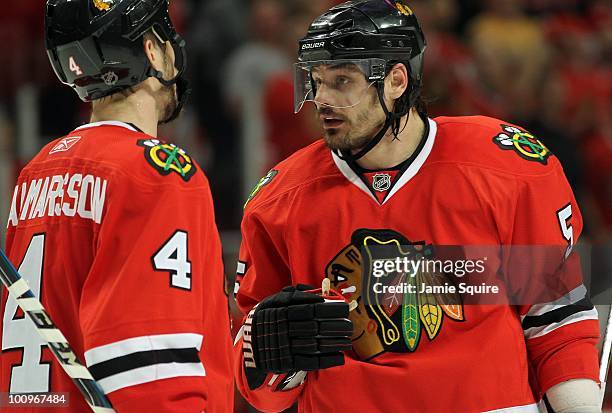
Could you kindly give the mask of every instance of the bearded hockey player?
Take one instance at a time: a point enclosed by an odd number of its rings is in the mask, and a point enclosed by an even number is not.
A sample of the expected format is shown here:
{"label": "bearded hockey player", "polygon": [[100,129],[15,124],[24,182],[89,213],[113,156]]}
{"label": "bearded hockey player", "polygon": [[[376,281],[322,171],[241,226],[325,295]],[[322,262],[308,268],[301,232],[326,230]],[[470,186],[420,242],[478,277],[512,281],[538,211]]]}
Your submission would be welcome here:
{"label": "bearded hockey player", "polygon": [[[233,377],[231,369],[231,343],[219,240],[209,185],[200,167],[184,150],[156,138],[158,124],[172,121],[180,112],[187,95],[185,75],[185,43],[175,31],[168,13],[168,0],[48,0],[46,8],[46,43],[49,59],[59,79],[77,92],[80,98],[93,104],[91,121],[44,147],[21,173],[12,199],[7,236],[7,253],[19,270],[106,394],[117,412],[233,412]],[[15,302],[2,291],[2,355],[0,359],[0,392],[25,393],[67,392],[68,407],[45,408],[39,411],[81,412],[90,411],[78,390],[61,368]]]}
{"label": "bearded hockey player", "polygon": [[[580,284],[558,299],[539,303],[483,305],[443,302],[433,295],[404,293],[396,303],[378,305],[366,299],[366,272],[374,246],[414,246],[423,250],[423,245],[490,246],[537,245],[553,247],[556,272],[552,277],[562,277],[576,261],[565,257],[580,235],[583,220],[559,162],[538,139],[519,127],[500,120],[478,116],[428,118],[420,96],[426,40],[410,7],[401,1],[361,0],[340,4],[313,21],[299,47],[299,61],[295,67],[295,111],[308,101],[316,105],[325,137],[274,167],[252,193],[246,205],[242,225],[243,239],[238,266],[237,303],[248,316],[235,344],[236,379],[241,392],[258,410],[278,412],[298,402],[299,412],[537,412],[543,398],[555,412],[600,412],[596,345],[599,335],[597,314]],[[324,279],[350,303],[330,303],[312,286],[320,286]],[[506,272],[503,262],[487,262],[494,274]],[[525,280],[521,274],[504,274],[511,283]]]}

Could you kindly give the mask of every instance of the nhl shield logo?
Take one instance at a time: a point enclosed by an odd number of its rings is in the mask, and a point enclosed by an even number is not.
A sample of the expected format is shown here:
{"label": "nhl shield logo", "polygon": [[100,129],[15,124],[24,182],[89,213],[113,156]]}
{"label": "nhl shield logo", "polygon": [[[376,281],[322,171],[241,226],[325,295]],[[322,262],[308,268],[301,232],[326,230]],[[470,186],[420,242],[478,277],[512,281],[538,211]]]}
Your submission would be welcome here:
{"label": "nhl shield logo", "polygon": [[382,173],[380,174],[375,174],[373,178],[372,185],[373,189],[379,192],[384,192],[388,190],[391,186],[391,174]]}
{"label": "nhl shield logo", "polygon": [[109,86],[114,86],[117,82],[119,79],[116,73],[112,71],[107,71],[109,72],[104,73],[101,77],[105,84]]}

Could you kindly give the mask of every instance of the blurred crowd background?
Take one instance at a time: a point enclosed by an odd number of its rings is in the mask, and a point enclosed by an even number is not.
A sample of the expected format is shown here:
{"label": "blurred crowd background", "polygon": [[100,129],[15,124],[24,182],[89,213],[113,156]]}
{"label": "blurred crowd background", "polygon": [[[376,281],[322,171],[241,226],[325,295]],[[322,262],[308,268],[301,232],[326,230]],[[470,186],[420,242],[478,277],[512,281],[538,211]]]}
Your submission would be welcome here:
{"label": "blurred crowd background", "polygon": [[[520,124],[542,140],[561,160],[581,206],[585,223],[584,237],[598,244],[609,239],[612,226],[612,98],[612,6],[609,0],[416,0],[409,2],[423,24],[428,42],[425,67],[425,92],[431,116],[484,114]],[[188,41],[189,74],[194,90],[188,109],[177,123],[164,129],[159,136],[187,147],[202,165],[212,182],[221,232],[238,230],[243,203],[250,189],[270,166],[321,136],[312,111],[293,115],[292,63],[296,60],[297,41],[314,18],[339,0],[171,0],[171,13],[178,29]],[[44,51],[43,32],[44,0],[8,2],[0,11],[0,164],[0,194],[4,200],[18,170],[47,142],[88,121],[90,106],[79,101],[75,93],[57,82]]]}
{"label": "blurred crowd background", "polygon": [[[610,242],[612,225],[612,66],[612,3],[608,0],[416,0],[408,1],[422,23],[428,42],[425,64],[425,94],[430,116],[479,114],[497,117],[523,126],[544,142],[560,159],[580,205],[585,223],[583,241],[599,244]],[[296,60],[297,42],[314,18],[339,0],[171,0],[171,12],[178,30],[188,42],[189,75],[194,91],[186,112],[175,124],[163,128],[160,137],[184,146],[199,162],[210,178],[226,255],[232,260],[238,248],[242,206],[251,188],[272,165],[321,136],[316,120],[309,110],[293,115],[292,63]],[[89,105],[80,102],[75,93],[58,82],[47,60],[43,38],[44,0],[7,1],[0,10],[0,216],[5,219],[14,182],[20,168],[46,143],[89,121]],[[233,263],[227,262],[228,273],[233,271]]]}

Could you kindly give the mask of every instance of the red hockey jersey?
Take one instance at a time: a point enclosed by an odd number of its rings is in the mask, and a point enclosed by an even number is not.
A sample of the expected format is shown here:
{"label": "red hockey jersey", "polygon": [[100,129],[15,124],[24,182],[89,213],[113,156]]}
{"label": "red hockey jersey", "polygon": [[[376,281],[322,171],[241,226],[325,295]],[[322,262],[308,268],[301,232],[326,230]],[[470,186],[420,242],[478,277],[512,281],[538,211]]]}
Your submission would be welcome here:
{"label": "red hockey jersey", "polygon": [[[429,119],[427,133],[413,157],[400,173],[375,176],[372,190],[350,164],[330,151],[321,140],[280,163],[259,183],[247,202],[242,225],[243,238],[238,266],[237,302],[245,313],[264,298],[279,291],[284,286],[300,283],[320,286],[324,276],[330,279],[332,286],[358,302],[358,308],[349,314],[354,326],[353,351],[346,353],[345,366],[286,376],[270,375],[260,388],[250,389],[244,373],[240,333],[235,341],[235,370],[239,389],[249,402],[262,411],[279,411],[298,402],[300,412],[491,412],[537,412],[539,397],[553,385],[576,377],[598,380],[597,343],[599,332],[597,314],[592,305],[573,305],[587,302],[585,287],[579,285],[560,300],[528,305],[421,305],[412,326],[398,325],[396,315],[411,309],[406,303],[385,308],[364,303],[359,276],[364,258],[358,242],[367,238],[383,244],[421,241],[434,245],[488,246],[549,245],[562,252],[570,249],[582,230],[581,214],[559,163],[539,140],[520,128],[495,119],[479,117]],[[557,258],[560,272],[569,261],[560,254]],[[487,264],[503,270],[502,261]],[[385,197],[374,194],[377,189],[386,191]]]}
{"label": "red hockey jersey", "polygon": [[[231,341],[221,256],[221,248],[208,181],[199,166],[181,149],[140,132],[133,126],[119,122],[101,122],[83,126],[44,147],[21,173],[12,199],[7,236],[8,256],[42,302],[81,360],[85,362],[118,412],[233,412],[233,380],[231,368]],[[2,355],[0,359],[0,392],[70,392],[69,408],[44,409],[45,412],[84,412],[90,411],[76,388],[39,337],[31,322],[2,290]]]}

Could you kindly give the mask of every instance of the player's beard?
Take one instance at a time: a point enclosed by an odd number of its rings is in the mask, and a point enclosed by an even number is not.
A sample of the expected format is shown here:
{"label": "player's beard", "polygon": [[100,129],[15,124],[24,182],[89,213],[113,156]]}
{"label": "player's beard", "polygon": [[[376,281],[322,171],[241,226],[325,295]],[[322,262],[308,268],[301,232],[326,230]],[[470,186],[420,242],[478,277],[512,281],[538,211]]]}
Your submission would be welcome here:
{"label": "player's beard", "polygon": [[159,123],[165,123],[174,113],[178,105],[178,101],[176,89],[176,84],[170,86],[164,86],[161,90],[161,115],[159,119]]}
{"label": "player's beard", "polygon": [[[171,117],[178,106],[177,86],[174,84],[170,86],[163,86],[160,90],[159,103],[160,101],[160,111],[159,124],[165,123]],[[165,73],[173,73],[174,71],[173,64],[166,53],[164,56]]]}
{"label": "player's beard", "polygon": [[[367,145],[370,141],[384,126],[385,120],[384,113],[379,105],[377,95],[375,95],[368,105],[364,105],[353,117],[342,116],[333,111],[333,109],[326,107],[319,108],[318,112],[319,116],[324,115],[336,117],[344,121],[343,128],[333,129],[324,129],[324,139],[328,147],[333,150],[348,151],[356,152]],[[356,109],[363,105],[359,105]],[[372,119],[375,117],[379,119]]]}

